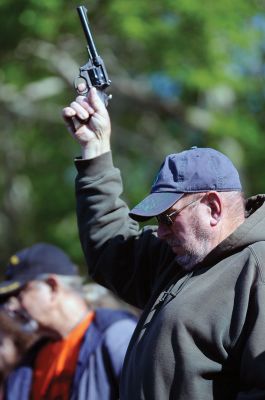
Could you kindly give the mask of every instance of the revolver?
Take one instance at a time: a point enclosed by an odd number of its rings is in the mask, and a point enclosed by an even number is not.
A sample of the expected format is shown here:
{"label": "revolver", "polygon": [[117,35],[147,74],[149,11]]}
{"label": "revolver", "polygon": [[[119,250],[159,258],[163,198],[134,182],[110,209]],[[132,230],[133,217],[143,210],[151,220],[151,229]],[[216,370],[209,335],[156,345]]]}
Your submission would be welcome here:
{"label": "revolver", "polygon": [[[113,97],[104,91],[111,85],[111,81],[108,76],[104,63],[102,59],[98,54],[89,28],[87,16],[87,9],[83,6],[78,6],[77,9],[81,22],[87,41],[87,47],[89,55],[89,60],[84,66],[80,67],[79,72],[79,76],[75,78],[74,85],[76,90],[78,94],[83,95],[89,92],[90,88],[93,86],[97,89],[99,96],[104,103],[107,108],[108,101]],[[77,88],[80,83],[85,83],[85,89],[81,91]]]}

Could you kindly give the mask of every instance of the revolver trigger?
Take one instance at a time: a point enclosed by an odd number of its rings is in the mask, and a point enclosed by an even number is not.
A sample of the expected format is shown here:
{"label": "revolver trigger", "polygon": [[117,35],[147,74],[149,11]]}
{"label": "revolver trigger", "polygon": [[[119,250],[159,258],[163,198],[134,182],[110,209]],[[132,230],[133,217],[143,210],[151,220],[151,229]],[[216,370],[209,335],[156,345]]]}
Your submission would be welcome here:
{"label": "revolver trigger", "polygon": [[[79,76],[75,78],[74,82],[74,86],[78,95],[85,95],[87,94],[89,90],[86,83],[85,79],[82,77]],[[82,87],[84,87],[85,88],[80,90],[79,87],[82,85]]]}

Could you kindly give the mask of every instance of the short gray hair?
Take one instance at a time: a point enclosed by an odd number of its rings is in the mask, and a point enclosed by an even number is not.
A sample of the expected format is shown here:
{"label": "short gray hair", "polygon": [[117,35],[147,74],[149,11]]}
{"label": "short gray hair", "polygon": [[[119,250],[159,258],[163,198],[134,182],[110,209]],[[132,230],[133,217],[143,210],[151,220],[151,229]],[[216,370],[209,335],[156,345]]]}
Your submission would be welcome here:
{"label": "short gray hair", "polygon": [[[245,202],[244,193],[240,191],[228,191],[224,192],[218,192],[219,196],[221,197],[228,212],[230,219],[234,222],[240,221],[245,214]],[[199,199],[202,195],[206,195],[208,192],[202,192],[198,193],[191,193],[192,199],[195,200]]]}
{"label": "short gray hair", "polygon": [[233,191],[229,192],[219,192],[224,202],[226,208],[227,208],[229,216],[230,216],[231,220],[235,221],[242,219],[242,216],[246,215],[245,214],[245,200],[243,192],[236,191]]}
{"label": "short gray hair", "polygon": [[75,276],[71,275],[62,275],[54,274],[50,273],[52,274],[41,274],[36,277],[35,280],[42,281],[44,281],[48,279],[51,275],[55,275],[58,280],[62,286],[66,289],[73,291],[80,295],[80,296],[85,297],[85,295],[83,287],[84,278],[78,275]]}

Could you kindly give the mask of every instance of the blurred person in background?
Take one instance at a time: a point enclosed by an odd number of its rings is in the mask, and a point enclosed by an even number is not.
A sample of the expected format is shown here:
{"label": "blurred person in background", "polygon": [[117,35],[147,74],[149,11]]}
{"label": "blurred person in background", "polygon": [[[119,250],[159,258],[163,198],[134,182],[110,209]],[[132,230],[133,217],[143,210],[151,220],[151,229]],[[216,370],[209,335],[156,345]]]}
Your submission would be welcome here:
{"label": "blurred person in background", "polygon": [[86,400],[92,399],[113,400],[119,399],[119,380],[124,358],[128,344],[136,324],[134,315],[126,312],[104,309],[95,310],[90,307],[84,297],[82,284],[83,280],[80,276],[76,267],[65,253],[57,247],[46,243],[38,243],[30,247],[23,249],[11,257],[6,270],[5,279],[0,285],[0,296],[9,296],[5,304],[6,309],[17,315],[27,315],[38,323],[38,331],[50,339],[34,352],[30,350],[28,359],[11,373],[7,380],[5,388],[5,399],[10,400],[46,399],[53,400],[57,399]]}
{"label": "blurred person in background", "polygon": [[29,329],[29,326],[25,320],[22,321],[14,316],[9,314],[3,305],[0,309],[0,400],[4,399],[4,387],[6,379],[11,372],[19,363],[23,361],[23,358],[29,350],[31,348],[40,340],[40,336],[33,327]]}
{"label": "blurred person in background", "polygon": [[117,310],[124,310],[129,312],[133,314],[138,318],[141,314],[141,310],[123,301],[111,291],[104,287],[96,283],[85,283],[83,287],[85,297],[88,302],[88,304],[95,308],[101,307],[102,308],[109,308]]}

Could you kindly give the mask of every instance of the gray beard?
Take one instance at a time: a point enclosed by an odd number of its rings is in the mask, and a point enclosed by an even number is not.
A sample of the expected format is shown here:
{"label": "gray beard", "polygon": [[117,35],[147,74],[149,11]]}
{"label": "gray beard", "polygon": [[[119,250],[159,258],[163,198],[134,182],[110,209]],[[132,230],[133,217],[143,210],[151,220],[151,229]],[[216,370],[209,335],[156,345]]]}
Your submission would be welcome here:
{"label": "gray beard", "polygon": [[197,265],[203,261],[205,257],[209,254],[210,250],[211,250],[209,244],[209,239],[205,233],[201,231],[200,232],[197,236],[199,242],[197,253],[192,245],[190,248],[186,248],[186,250],[185,255],[176,255],[175,259],[177,263],[181,266],[182,269],[186,271],[190,271],[194,269]]}
{"label": "gray beard", "polygon": [[203,255],[199,255],[191,254],[188,253],[183,256],[176,256],[175,259],[178,264],[183,270],[188,272],[193,270],[200,262],[202,262],[206,255],[202,256]]}

